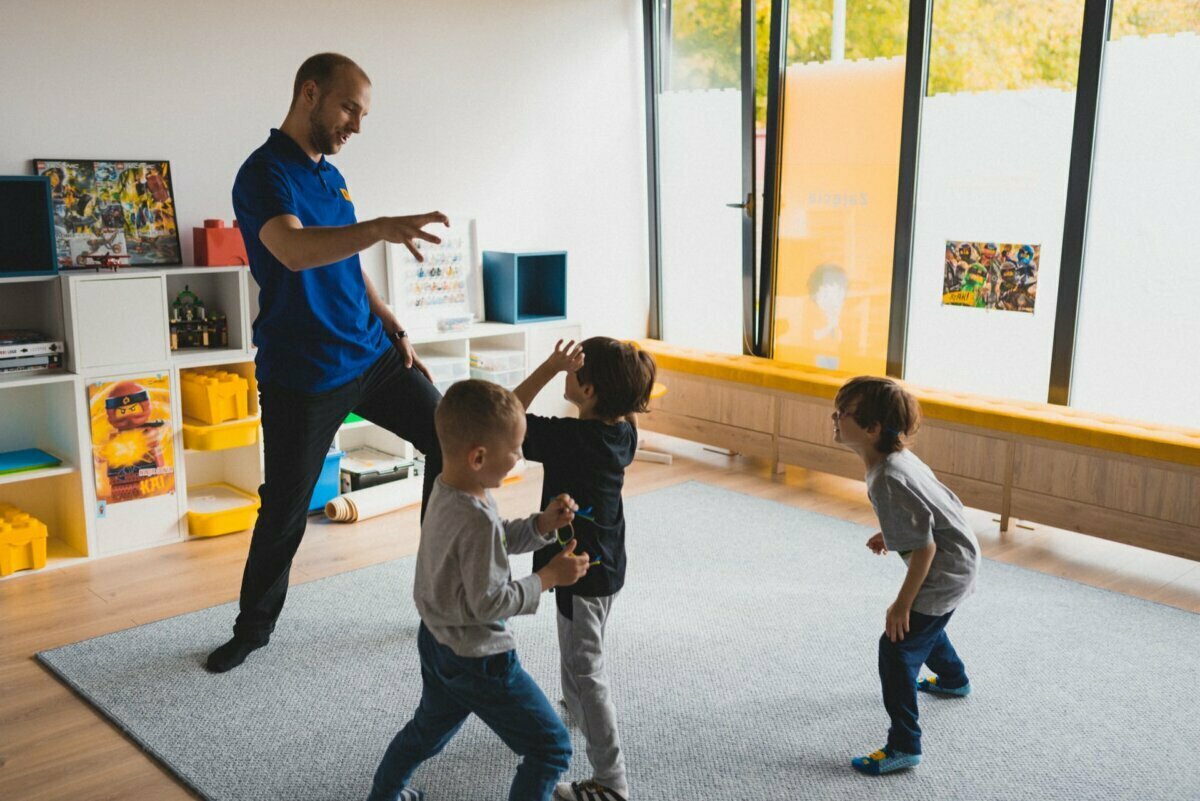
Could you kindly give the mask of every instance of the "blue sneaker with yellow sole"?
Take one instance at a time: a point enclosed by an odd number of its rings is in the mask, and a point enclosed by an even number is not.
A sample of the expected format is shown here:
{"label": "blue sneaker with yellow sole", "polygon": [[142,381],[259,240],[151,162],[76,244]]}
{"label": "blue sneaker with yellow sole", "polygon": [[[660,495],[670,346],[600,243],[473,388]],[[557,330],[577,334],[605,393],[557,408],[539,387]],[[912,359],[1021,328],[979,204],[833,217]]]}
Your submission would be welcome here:
{"label": "blue sneaker with yellow sole", "polygon": [[854,758],[851,762],[852,767],[856,770],[867,775],[876,776],[914,767],[921,762],[921,754],[911,754],[891,749],[885,745],[883,748],[866,756]]}
{"label": "blue sneaker with yellow sole", "polygon": [[932,694],[949,696],[964,697],[970,695],[971,691],[971,686],[969,681],[961,687],[953,688],[942,686],[936,676],[920,679],[917,683],[918,690]]}

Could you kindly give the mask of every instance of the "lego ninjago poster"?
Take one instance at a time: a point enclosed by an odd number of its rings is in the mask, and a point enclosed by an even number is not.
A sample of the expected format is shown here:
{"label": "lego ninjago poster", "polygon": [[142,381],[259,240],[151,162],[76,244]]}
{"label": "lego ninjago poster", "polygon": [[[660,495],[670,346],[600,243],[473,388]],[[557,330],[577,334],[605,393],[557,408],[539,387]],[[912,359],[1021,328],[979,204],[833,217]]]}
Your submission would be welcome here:
{"label": "lego ninjago poster", "polygon": [[162,495],[175,491],[175,475],[170,391],[168,375],[95,383],[88,386],[93,458],[96,481],[97,500],[110,504]]}

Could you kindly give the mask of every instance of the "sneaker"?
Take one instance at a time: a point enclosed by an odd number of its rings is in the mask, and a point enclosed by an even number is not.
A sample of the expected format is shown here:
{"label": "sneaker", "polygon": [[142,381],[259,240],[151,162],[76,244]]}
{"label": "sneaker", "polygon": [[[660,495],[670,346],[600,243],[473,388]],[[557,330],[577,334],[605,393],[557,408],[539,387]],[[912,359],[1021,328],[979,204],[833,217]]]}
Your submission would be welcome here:
{"label": "sneaker", "polygon": [[921,762],[921,754],[911,754],[891,749],[885,745],[883,748],[866,756],[856,758],[851,761],[852,767],[862,773],[869,775],[880,775],[914,767]]}
{"label": "sneaker", "polygon": [[425,796],[423,792],[410,788],[404,788],[400,793],[396,801],[423,801]]}
{"label": "sneaker", "polygon": [[971,686],[969,681],[961,687],[953,688],[943,687],[936,676],[932,676],[927,678],[922,679],[917,682],[917,689],[931,694],[962,697],[968,696],[971,692]]}
{"label": "sneaker", "polygon": [[553,797],[558,801],[628,801],[624,795],[593,780],[589,780],[582,782],[563,782],[558,784]]}

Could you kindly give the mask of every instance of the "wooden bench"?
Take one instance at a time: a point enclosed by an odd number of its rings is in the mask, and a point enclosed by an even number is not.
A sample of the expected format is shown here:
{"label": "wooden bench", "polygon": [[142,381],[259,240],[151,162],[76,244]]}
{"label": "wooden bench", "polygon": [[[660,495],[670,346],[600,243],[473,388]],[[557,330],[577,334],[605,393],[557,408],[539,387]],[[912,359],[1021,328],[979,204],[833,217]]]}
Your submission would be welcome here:
{"label": "wooden bench", "polygon": [[[1146,424],[1049,404],[1009,401],[906,385],[921,401],[923,421],[912,448],[967,505],[998,513],[1004,531],[1012,518],[1033,521],[1200,561],[1200,430]],[[642,428],[713,445],[770,460],[777,469],[786,463],[858,479],[865,473],[858,457],[833,441],[831,418],[833,396],[846,378],[756,357],[709,353],[644,339],[637,344],[654,355],[667,391],[638,422]]]}

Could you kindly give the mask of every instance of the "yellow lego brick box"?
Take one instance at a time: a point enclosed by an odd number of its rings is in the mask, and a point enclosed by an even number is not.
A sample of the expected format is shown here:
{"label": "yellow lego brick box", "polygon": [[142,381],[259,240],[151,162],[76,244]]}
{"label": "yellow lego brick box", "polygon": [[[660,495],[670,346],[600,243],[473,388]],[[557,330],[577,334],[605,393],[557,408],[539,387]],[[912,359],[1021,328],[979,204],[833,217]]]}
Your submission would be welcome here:
{"label": "yellow lego brick box", "polygon": [[197,368],[180,371],[181,399],[183,414],[205,424],[213,425],[246,417],[248,413],[249,393],[249,383],[246,378],[238,374],[214,368]]}
{"label": "yellow lego brick box", "polygon": [[6,576],[20,570],[41,569],[46,565],[47,543],[47,528],[45,524],[14,506],[0,502],[0,576]]}

